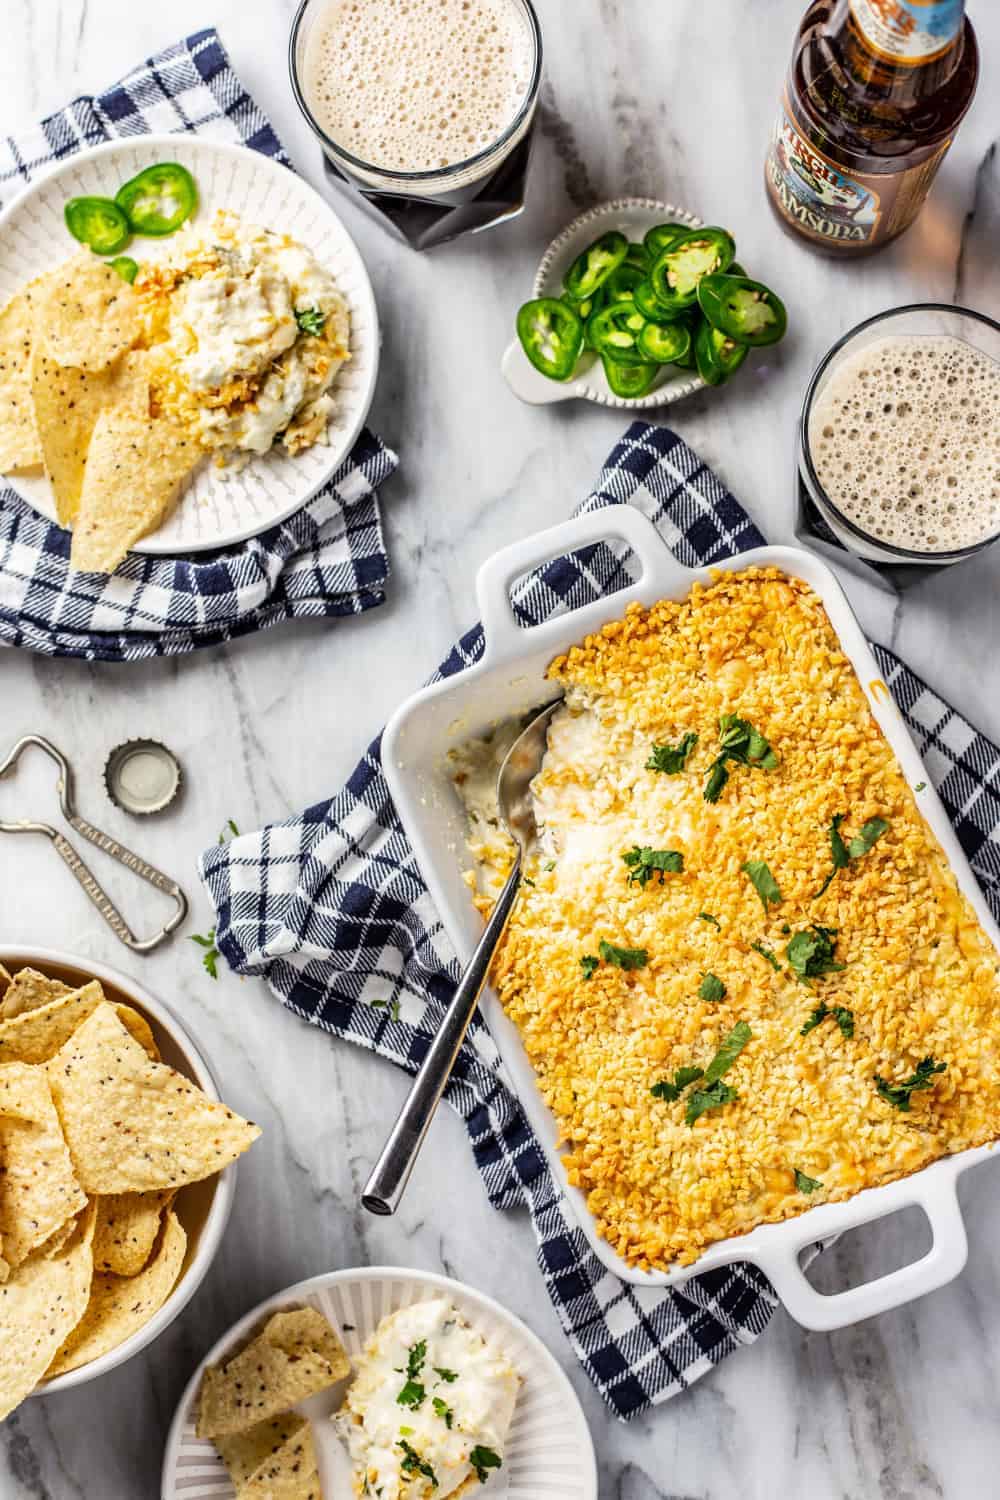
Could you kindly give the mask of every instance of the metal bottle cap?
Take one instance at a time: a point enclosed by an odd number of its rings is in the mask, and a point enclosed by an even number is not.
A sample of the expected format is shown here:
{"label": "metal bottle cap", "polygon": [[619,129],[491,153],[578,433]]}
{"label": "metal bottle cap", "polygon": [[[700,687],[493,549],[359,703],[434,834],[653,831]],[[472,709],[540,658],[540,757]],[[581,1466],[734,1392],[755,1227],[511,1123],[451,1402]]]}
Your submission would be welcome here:
{"label": "metal bottle cap", "polygon": [[177,757],[164,744],[148,739],[140,739],[127,742],[113,749],[109,755],[105,766],[104,777],[107,794],[114,804],[131,815],[146,815],[162,811],[174,801],[182,781],[182,771]]}

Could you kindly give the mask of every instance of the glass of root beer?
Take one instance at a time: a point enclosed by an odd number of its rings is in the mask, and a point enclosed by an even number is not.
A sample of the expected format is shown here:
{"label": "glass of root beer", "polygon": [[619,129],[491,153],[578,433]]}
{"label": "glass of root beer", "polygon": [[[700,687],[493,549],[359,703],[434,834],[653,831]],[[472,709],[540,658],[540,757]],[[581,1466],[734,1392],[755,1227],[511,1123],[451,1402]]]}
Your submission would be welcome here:
{"label": "glass of root beer", "polygon": [[843,556],[842,547],[900,585],[931,568],[951,565],[981,550],[1000,538],[1000,323],[980,312],[950,305],[929,303],[899,307],[866,320],[847,332],[822,359],[808,386],[799,424],[799,534]]}
{"label": "glass of root beer", "polygon": [[523,206],[541,72],[541,33],[531,0],[303,0],[292,25],[290,67],[294,97],[322,147],[327,175],[356,192],[380,219],[414,247],[422,249],[515,217]]}

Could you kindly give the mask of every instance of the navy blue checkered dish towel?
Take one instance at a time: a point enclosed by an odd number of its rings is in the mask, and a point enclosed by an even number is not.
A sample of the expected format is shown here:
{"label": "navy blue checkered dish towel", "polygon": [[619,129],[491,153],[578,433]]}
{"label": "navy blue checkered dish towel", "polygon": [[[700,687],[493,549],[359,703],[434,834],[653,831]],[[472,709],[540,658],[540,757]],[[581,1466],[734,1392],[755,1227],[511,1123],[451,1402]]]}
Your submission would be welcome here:
{"label": "navy blue checkered dish towel", "polygon": [[[285,522],[232,549],[185,559],[147,557],[132,552],[111,579],[69,570],[70,534],[40,516],[0,479],[0,643],[52,655],[118,661],[182,653],[295,618],[357,614],[382,603],[389,569],[379,517],[377,487],[396,469],[397,457],[367,429],[329,483],[304,507]],[[17,137],[0,138],[0,207],[6,206],[29,181],[76,151],[116,138],[155,132],[194,132],[214,140],[247,146],[290,166],[287,154],[272,127],[233,70],[215,30],[205,30],[157,54],[100,95],[80,98]]]}
{"label": "navy blue checkered dish towel", "polygon": [[[376,740],[341,794],[288,821],[208,850],[200,866],[217,914],[217,945],[237,972],[263,975],[282,1004],[319,1027],[379,1052],[410,1072],[417,1069],[460,971],[389,797]],[[490,1201],[496,1208],[528,1207],[537,1237],[539,1264],[553,1302],[582,1365],[614,1411],[625,1419],[682,1391],[739,1345],[761,1334],[777,1304],[767,1279],[751,1265],[735,1264],[692,1278],[680,1290],[636,1289],[605,1270],[590,1250],[503,1075],[489,1032],[477,1017],[446,1096],[465,1120]],[[583,511],[627,502],[650,517],[675,555],[688,566],[703,566],[762,544],[764,539],[740,506],[690,449],[670,430],[637,421],[613,451]],[[1000,918],[1000,749],[983,739],[888,651],[875,647],[880,666],[916,740],[995,914]],[[515,609],[531,625],[621,587],[628,556],[601,543],[546,565],[515,588]],[[449,676],[472,664],[483,652],[483,632],[477,625],[456,645],[436,675]]]}

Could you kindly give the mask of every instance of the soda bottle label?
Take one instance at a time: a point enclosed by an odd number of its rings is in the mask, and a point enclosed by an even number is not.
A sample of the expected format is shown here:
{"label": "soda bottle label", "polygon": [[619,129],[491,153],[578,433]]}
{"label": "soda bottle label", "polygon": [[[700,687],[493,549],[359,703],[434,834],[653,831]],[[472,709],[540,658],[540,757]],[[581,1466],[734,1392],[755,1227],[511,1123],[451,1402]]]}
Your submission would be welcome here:
{"label": "soda bottle label", "polygon": [[809,142],[796,123],[787,96],[773,128],[765,172],[767,188],[779,212],[802,233],[819,243],[870,246],[901,231],[916,215],[950,141],[919,165],[896,173],[877,174],[849,173]]}
{"label": "soda bottle label", "polygon": [[849,0],[850,13],[865,43],[876,55],[896,65],[920,65],[933,60],[948,50],[964,21],[963,0]]}

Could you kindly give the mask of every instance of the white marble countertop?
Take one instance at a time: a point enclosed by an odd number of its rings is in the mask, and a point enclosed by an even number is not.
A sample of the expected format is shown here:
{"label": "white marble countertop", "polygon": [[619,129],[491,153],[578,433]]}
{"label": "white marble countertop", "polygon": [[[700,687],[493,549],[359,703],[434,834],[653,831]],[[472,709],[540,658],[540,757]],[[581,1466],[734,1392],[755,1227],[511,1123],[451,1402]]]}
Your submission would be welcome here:
{"label": "white marble countertop", "polygon": [[[401,472],[383,495],[394,569],[388,605],[358,620],[283,628],[193,657],[122,668],[0,653],[3,742],[27,730],[50,734],[77,765],[80,809],[183,879],[192,897],[191,933],[211,921],[193,862],[230,816],[245,830],[284,816],[335,791],[389,711],[426,676],[473,614],[473,571],[500,544],[563,518],[587,490],[624,424],[620,416],[583,404],[537,410],[519,405],[503,385],[497,363],[541,249],[578,209],[625,192],[663,196],[736,230],[742,259],[786,296],[794,330],[767,372],[672,407],[668,419],[744,500],[771,540],[791,539],[794,422],[809,370],[833,338],[864,315],[908,300],[957,298],[998,315],[1000,12],[987,0],[970,0],[984,55],[982,87],[917,226],[891,249],[863,263],[832,263],[785,239],[766,210],[761,174],[765,142],[803,0],[540,1],[548,68],[528,209],[513,225],[421,256],[402,248],[341,197],[337,202],[369,265],[384,322],[384,363],[371,421],[401,454]],[[283,1013],[258,981],[206,977],[185,935],[145,961],[125,954],[41,840],[0,846],[0,943],[15,939],[101,958],[137,975],[182,1012],[218,1068],[228,1102],[261,1122],[265,1134],[241,1170],[236,1210],[219,1258],[192,1304],[153,1348],[101,1382],[25,1406],[0,1428],[1,1500],[152,1500],[166,1427],[193,1364],[222,1330],[261,1297],[317,1271],[360,1263],[397,1263],[444,1270],[497,1296],[541,1334],[566,1368],[584,1404],[600,1456],[602,1500],[769,1500],[776,1495],[827,1500],[962,1500],[992,1492],[1000,1459],[1000,1277],[995,1168],[986,1167],[962,1184],[971,1238],[970,1266],[956,1283],[917,1305],[831,1336],[805,1334],[781,1314],[757,1346],[740,1352],[683,1397],[625,1427],[610,1418],[567,1346],[536,1271],[528,1221],[489,1210],[458,1120],[443,1110],[399,1217],[377,1222],[358,1210],[359,1186],[406,1087],[391,1066],[321,1036]],[[294,0],[170,0],[4,0],[0,60],[0,133],[110,82],[148,53],[212,22],[301,168],[320,186],[318,156],[291,100],[284,55]],[[1000,736],[1000,608],[1000,550],[893,597],[846,578],[868,633],[895,649],[985,731]],[[163,737],[182,755],[188,782],[179,812],[137,832],[105,802],[98,775],[109,747],[136,733]],[[824,1277],[862,1279],[917,1243],[914,1224],[895,1221],[833,1251]],[[0,809],[52,810],[54,793],[38,767],[0,795]],[[155,920],[158,900],[108,877],[130,912]]]}

